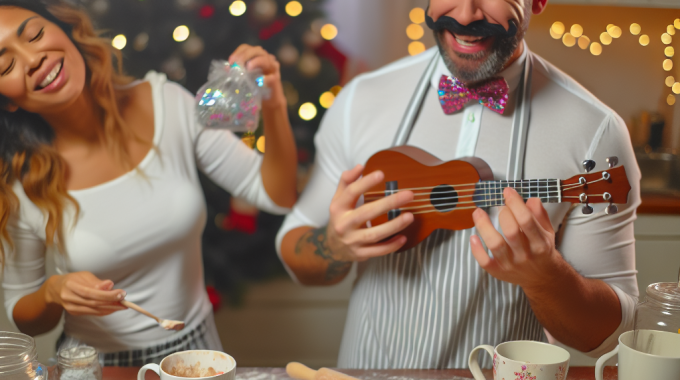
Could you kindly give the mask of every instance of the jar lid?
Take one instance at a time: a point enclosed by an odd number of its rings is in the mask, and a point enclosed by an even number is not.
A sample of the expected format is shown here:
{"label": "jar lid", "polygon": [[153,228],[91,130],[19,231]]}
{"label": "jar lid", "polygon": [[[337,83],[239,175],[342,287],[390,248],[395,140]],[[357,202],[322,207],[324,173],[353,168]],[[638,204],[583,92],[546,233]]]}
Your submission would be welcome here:
{"label": "jar lid", "polygon": [[670,304],[676,307],[680,307],[680,288],[676,282],[667,282],[665,283],[658,283],[650,284],[647,288],[646,292],[648,296],[658,301],[668,304]]}

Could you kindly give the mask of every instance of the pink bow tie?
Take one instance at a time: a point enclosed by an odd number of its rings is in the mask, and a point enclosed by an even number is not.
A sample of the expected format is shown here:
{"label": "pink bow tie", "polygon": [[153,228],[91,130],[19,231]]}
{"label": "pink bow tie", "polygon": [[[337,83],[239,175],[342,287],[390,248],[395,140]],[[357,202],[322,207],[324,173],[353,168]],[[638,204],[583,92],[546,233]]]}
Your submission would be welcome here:
{"label": "pink bow tie", "polygon": [[440,82],[438,91],[440,102],[444,111],[448,115],[457,112],[470,100],[479,100],[479,103],[485,106],[491,110],[502,115],[508,100],[508,85],[504,78],[500,77],[491,79],[474,88],[469,88],[457,79],[453,77],[442,75]]}

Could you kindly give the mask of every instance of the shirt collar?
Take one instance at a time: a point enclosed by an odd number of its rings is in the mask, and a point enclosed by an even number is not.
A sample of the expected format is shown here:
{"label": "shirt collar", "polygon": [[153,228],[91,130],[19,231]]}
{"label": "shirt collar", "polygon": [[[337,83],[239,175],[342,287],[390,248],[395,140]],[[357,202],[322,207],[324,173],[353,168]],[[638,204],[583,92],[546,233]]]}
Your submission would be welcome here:
{"label": "shirt collar", "polygon": [[[504,78],[508,84],[509,92],[509,96],[513,96],[514,93],[520,82],[528,51],[527,43],[523,40],[524,48],[520,57],[509,66],[499,73],[498,75]],[[442,75],[452,76],[443,59],[439,57],[435,73],[431,79],[431,83],[432,87],[438,90],[440,81]]]}

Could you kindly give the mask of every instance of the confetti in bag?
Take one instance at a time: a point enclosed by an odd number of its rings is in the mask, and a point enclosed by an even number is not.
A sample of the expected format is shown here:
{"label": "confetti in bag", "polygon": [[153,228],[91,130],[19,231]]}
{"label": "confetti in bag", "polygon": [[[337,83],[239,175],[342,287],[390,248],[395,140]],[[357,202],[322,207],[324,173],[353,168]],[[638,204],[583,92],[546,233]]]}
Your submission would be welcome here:
{"label": "confetti in bag", "polygon": [[214,60],[211,64],[207,82],[198,92],[196,96],[196,113],[199,122],[207,128],[217,128],[228,129],[234,132],[254,132],[258,126],[262,99],[269,97],[269,91],[264,85],[264,78],[260,70],[247,71],[235,64],[231,65],[226,61]]}

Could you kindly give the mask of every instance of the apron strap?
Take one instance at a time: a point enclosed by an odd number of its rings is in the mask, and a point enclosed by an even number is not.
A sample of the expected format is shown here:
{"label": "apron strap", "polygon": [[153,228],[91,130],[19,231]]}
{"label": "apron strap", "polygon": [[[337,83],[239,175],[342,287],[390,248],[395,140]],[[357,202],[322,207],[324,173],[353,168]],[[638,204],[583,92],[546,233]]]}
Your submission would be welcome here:
{"label": "apron strap", "polygon": [[523,178],[524,162],[530,115],[532,71],[533,67],[531,54],[527,52],[522,78],[523,78],[519,85],[517,101],[515,108],[508,161],[507,175],[506,180],[519,180]]}

